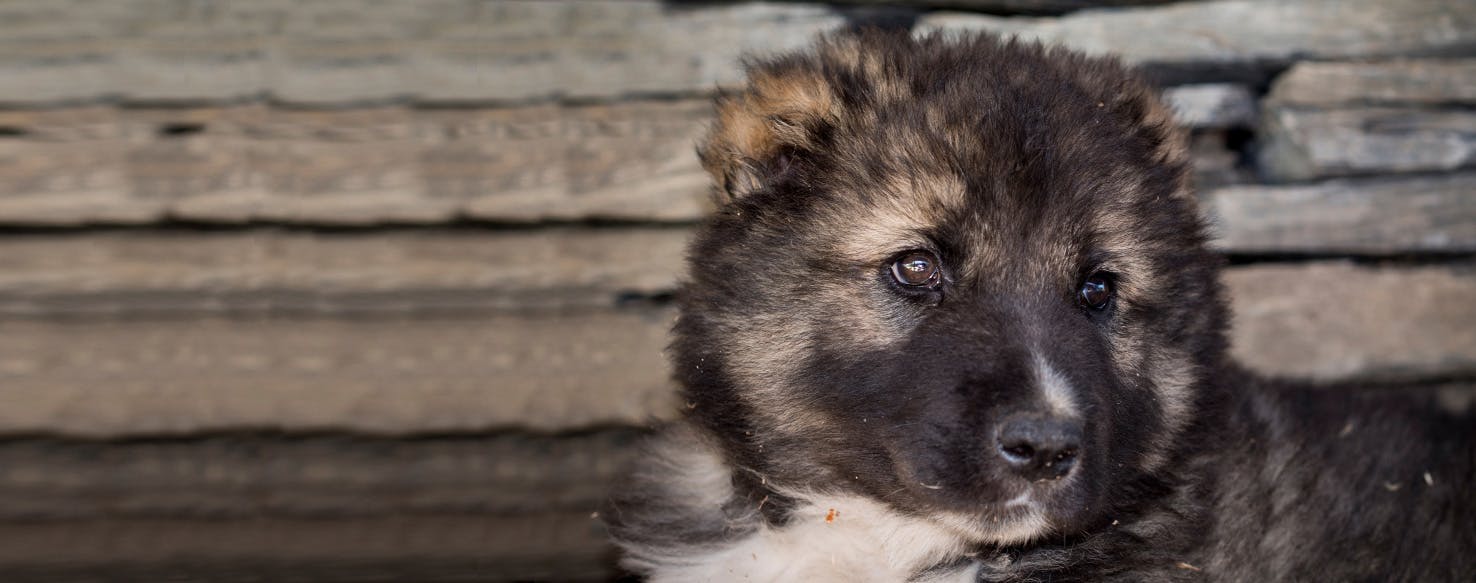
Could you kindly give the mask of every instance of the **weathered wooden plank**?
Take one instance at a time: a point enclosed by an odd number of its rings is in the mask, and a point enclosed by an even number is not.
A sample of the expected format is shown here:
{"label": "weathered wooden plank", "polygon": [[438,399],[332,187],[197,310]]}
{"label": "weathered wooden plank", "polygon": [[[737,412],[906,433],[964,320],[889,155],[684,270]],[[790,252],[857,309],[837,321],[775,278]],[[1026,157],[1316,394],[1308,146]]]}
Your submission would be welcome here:
{"label": "weathered wooden plank", "polygon": [[1476,60],[1420,60],[1365,64],[1308,64],[1297,66],[1276,81],[1262,119],[1260,161],[1266,176],[1280,180],[1302,180],[1319,177],[1398,172],[1445,171],[1476,166],[1476,116],[1468,106],[1476,102]]}
{"label": "weathered wooden plank", "polygon": [[0,237],[0,314],[214,313],[245,314],[272,312],[387,312],[548,308],[578,306],[612,307],[628,296],[668,292],[682,264],[687,229],[556,229],[521,231],[401,231],[324,234],[262,231],[232,232],[131,232],[23,235]]}
{"label": "weathered wooden plank", "polygon": [[1356,377],[1400,380],[1419,377],[1468,376],[1476,367],[1476,304],[1467,300],[1476,292],[1476,277],[1469,265],[1453,271],[1439,268],[1374,268],[1333,262],[1326,263],[1248,266],[1227,271],[1225,281],[1234,302],[1233,355],[1254,369],[1270,373],[1322,380],[1335,380]]}
{"label": "weathered wooden plank", "polygon": [[0,524],[17,521],[150,518],[241,519],[266,516],[334,518],[415,514],[507,515],[560,512],[589,514],[601,508],[608,490],[631,462],[645,433],[635,429],[610,429],[574,434],[543,435],[509,432],[486,435],[440,436],[403,439],[337,435],[282,436],[254,434],[218,435],[192,439],[117,441],[38,439],[12,439],[0,443]]}
{"label": "weathered wooden plank", "polygon": [[1111,6],[1125,6],[1163,4],[1181,0],[901,0],[839,0],[842,4],[882,4],[975,10],[998,14],[1058,14],[1078,10]]}
{"label": "weathered wooden plank", "polygon": [[[219,223],[263,222],[324,225],[425,224],[466,219],[511,222],[609,220],[692,222],[711,212],[708,179],[693,151],[711,116],[711,104],[698,98],[573,106],[544,105],[506,108],[432,109],[382,107],[323,110],[282,109],[253,105],[217,108],[91,108],[0,112],[0,127],[12,128],[0,143],[0,224],[55,225],[152,222],[173,219]],[[1168,91],[1190,126],[1210,129],[1238,125],[1249,107],[1245,90],[1235,86],[1191,86]],[[1222,182],[1234,179],[1235,161],[1223,148],[1197,148],[1197,164]]]}
{"label": "weathered wooden plank", "polygon": [[602,524],[585,513],[503,516],[444,514],[373,516],[334,519],[265,517],[233,520],[190,520],[155,518],[0,523],[0,569],[8,582],[99,581],[142,582],[167,580],[240,582],[269,581],[296,583],[423,581],[607,581],[616,575],[613,552]]}
{"label": "weathered wooden plank", "polygon": [[1476,251],[1476,174],[1466,173],[1454,175],[1337,180],[1296,186],[1243,185],[1215,189],[1202,194],[1201,201],[1214,226],[1216,246],[1233,253],[1365,253],[1386,254],[1416,251],[1459,252]]}
{"label": "weathered wooden plank", "polygon": [[126,170],[127,137],[114,109],[97,107],[56,110],[0,111],[0,127],[6,130],[0,137],[0,221],[13,217],[23,217],[28,224],[63,225],[84,222],[111,223],[149,222],[162,218],[167,210],[167,200],[130,198]]}
{"label": "weathered wooden plank", "polygon": [[[409,4],[356,0],[326,3],[258,2],[203,6],[177,1],[120,0],[105,7],[80,0],[45,2],[8,2],[0,35],[0,69],[11,82],[0,88],[0,102],[35,104],[121,98],[143,103],[224,101],[262,98],[315,106],[414,101],[433,103],[464,103],[704,93],[739,81],[738,55],[751,50],[770,52],[799,47],[819,32],[881,15],[874,8],[782,3],[672,4],[654,1],[516,1],[487,4],[464,0]],[[928,15],[921,28],[982,28],[1061,42],[1097,52],[1113,51],[1145,65],[1178,67],[1188,77],[1214,78],[1216,69],[1284,64],[1301,57],[1330,58],[1461,54],[1476,45],[1476,19],[1460,0],[1295,0],[1225,0],[1130,8],[1099,7],[1058,17],[1030,19],[975,15]],[[1102,3],[987,0],[1054,11]]]}
{"label": "weathered wooden plank", "polygon": [[463,130],[475,136],[446,142],[426,151],[422,168],[433,196],[465,200],[465,214],[471,218],[522,221],[594,218],[681,221],[692,221],[710,212],[709,178],[696,159],[695,146],[711,118],[712,108],[708,100],[660,100],[530,111],[525,109],[493,110],[476,119],[457,112],[425,113],[426,122],[449,133]]}
{"label": "weathered wooden plank", "polygon": [[89,436],[190,433],[237,429],[288,430],[340,430],[392,434],[482,430],[512,427],[550,430],[640,423],[675,410],[663,349],[673,314],[659,310],[404,319],[321,319],[113,321],[15,321],[0,323],[0,391],[7,406],[0,408],[0,433],[49,433]]}
{"label": "weathered wooden plank", "polygon": [[1151,7],[1085,10],[1054,18],[1013,18],[955,13],[932,13],[919,20],[918,30],[985,30],[1065,45],[1093,53],[1111,53],[1160,73],[1160,78],[1180,80],[1251,77],[1302,58],[1339,59],[1429,55],[1462,55],[1476,49],[1476,14],[1464,0],[1413,0],[1397,2],[1382,0],[1225,0],[1210,2],[1190,2]]}
{"label": "weathered wooden plank", "polygon": [[1222,129],[1252,126],[1256,118],[1256,100],[1247,86],[1233,84],[1199,84],[1173,87],[1164,91],[1163,98],[1174,112],[1179,125],[1195,129]]}
{"label": "weathered wooden plank", "polygon": [[1476,103],[1476,59],[1407,59],[1403,60],[1369,63],[1301,62],[1276,79],[1269,97],[1272,102],[1281,105],[1326,107],[1348,105],[1411,105],[1432,106]]}
{"label": "weathered wooden plank", "polygon": [[520,0],[491,3],[462,0],[404,3],[353,0],[337,2],[244,2],[205,7],[186,2],[122,0],[101,11],[93,1],[21,2],[6,11],[18,23],[46,23],[42,26],[13,25],[0,28],[0,72],[13,81],[0,88],[0,102],[33,104],[117,97],[147,103],[241,100],[268,96],[277,101],[316,106],[415,101],[451,103],[705,92],[739,80],[738,55],[749,50],[781,50],[805,44],[817,32],[837,28],[866,9],[836,9],[821,5],[763,3],[675,6],[653,0],[617,2]]}
{"label": "weathered wooden plank", "polygon": [[1264,174],[1273,179],[1287,181],[1323,177],[1395,173],[1448,171],[1476,166],[1476,112],[1463,109],[1437,110],[1411,108],[1365,107],[1325,110],[1271,107],[1266,110],[1260,133],[1264,142],[1259,154],[1260,165]]}
{"label": "weathered wooden plank", "polygon": [[[639,424],[652,417],[668,417],[676,410],[663,352],[673,312],[657,310],[511,314],[447,312],[442,316],[410,319],[360,316],[344,321],[304,314],[294,319],[22,320],[0,323],[0,382],[7,406],[0,410],[0,432],[45,432],[93,436],[189,433],[229,429],[342,430],[395,434],[519,427],[553,430],[611,424]],[[1261,371],[1328,378],[1460,376],[1476,370],[1476,307],[1463,299],[1476,293],[1476,279],[1470,271],[1435,268],[1386,269],[1314,264],[1235,268],[1227,273],[1237,315],[1236,354]]]}
{"label": "weathered wooden plank", "polygon": [[694,146],[712,112],[706,100],[655,100],[608,105],[414,110],[398,107],[309,110],[248,106],[216,108],[127,109],[90,108],[0,112],[0,177],[0,223],[35,225],[154,222],[168,218],[221,223],[272,222],[341,225],[442,222],[465,218],[501,221],[586,220],[692,221],[709,211],[708,179],[695,158]]}

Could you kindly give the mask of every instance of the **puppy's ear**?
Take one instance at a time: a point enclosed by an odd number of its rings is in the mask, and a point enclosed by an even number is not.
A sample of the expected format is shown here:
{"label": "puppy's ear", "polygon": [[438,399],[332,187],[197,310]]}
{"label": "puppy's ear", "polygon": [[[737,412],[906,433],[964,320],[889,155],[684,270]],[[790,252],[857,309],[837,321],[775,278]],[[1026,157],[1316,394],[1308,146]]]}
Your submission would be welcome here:
{"label": "puppy's ear", "polygon": [[701,161],[714,180],[719,204],[729,203],[761,188],[799,156],[816,145],[817,137],[839,117],[839,105],[832,87],[818,72],[799,63],[791,63],[787,66],[772,64],[751,66],[747,85],[741,91],[717,97],[717,119],[697,151]]}

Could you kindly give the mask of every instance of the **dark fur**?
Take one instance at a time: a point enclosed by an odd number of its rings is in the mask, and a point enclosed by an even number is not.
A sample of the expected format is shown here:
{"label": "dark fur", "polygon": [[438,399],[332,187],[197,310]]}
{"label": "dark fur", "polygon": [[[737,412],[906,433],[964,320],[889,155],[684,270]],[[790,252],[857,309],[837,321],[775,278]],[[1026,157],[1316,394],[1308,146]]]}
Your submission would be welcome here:
{"label": "dark fur", "polygon": [[[732,490],[720,504],[701,500],[668,457],[620,492],[606,516],[637,567],[649,569],[655,555],[695,556],[765,528],[783,528],[796,519],[791,491],[839,492],[874,500],[906,517],[953,513],[1008,522],[1026,519],[1003,504],[1024,487],[1051,527],[1027,542],[983,543],[933,566],[939,571],[977,562],[978,578],[989,581],[1352,580],[1450,581],[1476,579],[1476,466],[1471,415],[1456,417],[1409,395],[1272,383],[1243,372],[1225,357],[1226,306],[1217,282],[1220,259],[1210,251],[1188,184],[1183,139],[1149,86],[1115,62],[982,35],[953,39],[864,34],[825,39],[813,51],[750,63],[750,86],[719,100],[720,120],[700,153],[719,185],[721,208],[695,239],[672,352],[690,410],[659,447],[669,450],[710,448],[729,470]],[[1085,434],[1081,465],[1060,484],[1023,485],[1001,467],[990,444],[1002,418],[1041,412],[1042,357],[1071,389]],[[891,287],[885,267],[895,254],[921,245],[938,252],[952,281],[938,293],[910,296]],[[1083,277],[1104,265],[1115,275],[1120,295],[1104,313],[1080,309],[1073,296]]]}

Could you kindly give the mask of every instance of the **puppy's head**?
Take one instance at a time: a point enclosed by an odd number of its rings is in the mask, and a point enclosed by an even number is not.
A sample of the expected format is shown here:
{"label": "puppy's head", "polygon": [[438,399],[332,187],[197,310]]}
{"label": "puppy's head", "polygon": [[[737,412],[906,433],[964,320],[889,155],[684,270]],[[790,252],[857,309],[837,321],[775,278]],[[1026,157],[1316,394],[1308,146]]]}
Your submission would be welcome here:
{"label": "puppy's head", "polygon": [[1217,259],[1209,252],[1186,177],[1184,141],[1150,88],[1115,62],[986,36],[920,38],[876,33],[830,37],[804,53],[749,63],[748,85],[718,100],[718,118],[699,154],[716,181],[720,208],[693,244],[674,350],[696,421],[723,438],[734,461],[780,491],[860,494],[954,527],[977,542],[1007,544],[1080,531],[1103,518],[1118,496],[1173,468],[1177,439],[1201,402],[1201,378],[1222,359],[1224,310],[1216,282]]}

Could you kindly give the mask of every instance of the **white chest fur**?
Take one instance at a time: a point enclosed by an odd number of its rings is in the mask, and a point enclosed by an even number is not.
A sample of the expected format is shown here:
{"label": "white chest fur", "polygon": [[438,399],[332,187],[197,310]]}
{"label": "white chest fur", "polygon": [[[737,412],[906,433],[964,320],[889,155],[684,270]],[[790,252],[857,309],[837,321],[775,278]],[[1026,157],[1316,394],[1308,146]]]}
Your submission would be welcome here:
{"label": "white chest fur", "polygon": [[[911,580],[920,571],[965,552],[965,538],[935,522],[902,516],[876,503],[861,498],[831,497],[814,499],[800,507],[789,524],[781,528],[762,527],[749,536],[717,548],[663,564],[651,580],[656,582],[799,581],[820,583],[835,582],[897,583]],[[930,573],[925,581],[971,581],[974,568],[962,568],[946,573]]]}

